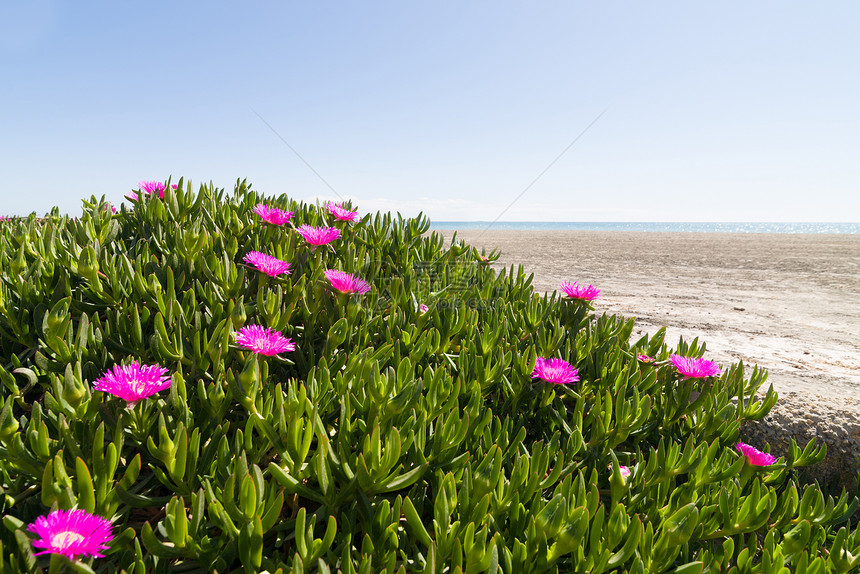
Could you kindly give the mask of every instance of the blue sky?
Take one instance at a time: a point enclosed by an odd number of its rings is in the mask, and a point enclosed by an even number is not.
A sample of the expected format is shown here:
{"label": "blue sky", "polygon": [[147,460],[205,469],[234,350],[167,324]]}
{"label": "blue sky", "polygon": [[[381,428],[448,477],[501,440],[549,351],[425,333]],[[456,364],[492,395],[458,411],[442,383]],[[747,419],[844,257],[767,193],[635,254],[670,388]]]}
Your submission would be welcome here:
{"label": "blue sky", "polygon": [[[472,2],[463,0],[424,2],[57,2],[0,3],[0,54],[4,79],[0,86],[0,214],[46,213],[54,204],[72,215],[80,211],[80,199],[95,194],[117,202],[141,180],[185,177],[230,188],[237,178],[247,178],[259,192],[308,200],[350,198],[362,212],[393,209],[412,216],[422,210],[435,220],[494,220],[522,221],[860,221],[860,44],[858,3],[754,2]],[[529,184],[601,113],[600,119],[528,189]],[[289,143],[322,178],[318,177],[280,138]]]}

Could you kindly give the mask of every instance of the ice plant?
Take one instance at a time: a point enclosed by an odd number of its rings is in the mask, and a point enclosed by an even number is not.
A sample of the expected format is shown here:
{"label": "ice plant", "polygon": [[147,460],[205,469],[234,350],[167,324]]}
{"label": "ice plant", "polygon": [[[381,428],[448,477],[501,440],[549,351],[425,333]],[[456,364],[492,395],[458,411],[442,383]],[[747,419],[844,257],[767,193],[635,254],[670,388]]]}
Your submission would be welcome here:
{"label": "ice plant", "polygon": [[108,549],[108,544],[114,537],[111,531],[111,522],[104,518],[90,514],[83,510],[56,510],[45,516],[38,517],[27,529],[39,536],[33,542],[33,546],[45,549],[35,555],[50,553],[60,554],[70,559],[76,559],[82,556],[103,557],[102,551]]}
{"label": "ice plant", "polygon": [[371,291],[371,285],[359,277],[355,275],[339,271],[329,269],[323,273],[329,281],[332,287],[342,293],[356,293],[363,294]]}
{"label": "ice plant", "polygon": [[[619,469],[622,480],[625,482],[632,472],[628,467],[623,465],[619,465]],[[611,474],[613,467],[612,463],[606,466]]]}
{"label": "ice plant", "polygon": [[428,306],[425,304],[420,304],[419,306],[419,310],[422,315],[428,311]]}
{"label": "ice plant", "polygon": [[343,207],[341,203],[329,203],[327,206],[328,211],[337,219],[342,221],[355,222],[359,221],[358,212],[356,211],[351,211],[347,208]]}
{"label": "ice plant", "polygon": [[274,356],[280,353],[293,351],[297,348],[290,338],[283,337],[281,333],[273,329],[269,329],[256,325],[250,325],[240,329],[237,333],[236,340],[240,346],[255,353],[267,356]]}
{"label": "ice plant", "polygon": [[591,285],[586,286],[577,284],[577,282],[564,281],[560,285],[561,288],[569,298],[587,301],[592,301],[598,298],[600,293],[600,290]]}
{"label": "ice plant", "polygon": [[283,274],[291,275],[290,267],[290,263],[285,262],[267,254],[255,251],[252,251],[244,256],[244,261],[267,275],[274,277]]}
{"label": "ice plant", "polygon": [[127,401],[130,405],[170,387],[171,380],[167,369],[157,365],[143,365],[135,362],[125,366],[115,365],[112,370],[105,372],[102,377],[93,382],[93,386],[95,390],[111,394]]}
{"label": "ice plant", "polygon": [[307,225],[303,225],[295,230],[311,245],[316,246],[326,245],[340,237],[341,231],[335,228],[322,226],[323,227],[314,227]]}
{"label": "ice plant", "polygon": [[579,381],[577,370],[564,360],[557,358],[548,358],[538,357],[532,374],[532,378],[539,378],[547,382],[557,384],[567,384]]}
{"label": "ice plant", "polygon": [[[138,183],[138,188],[143,191],[148,195],[155,193],[162,199],[164,198],[165,190],[166,189],[164,183],[157,181],[142,181]],[[133,200],[137,200],[140,198],[136,193],[132,192],[126,195],[126,197]],[[175,190],[179,187],[175,183],[170,187]]]}
{"label": "ice plant", "polygon": [[294,212],[282,210],[277,208],[271,207],[261,203],[256,206],[252,211],[256,214],[264,221],[271,224],[281,226],[288,222],[293,217]]}
{"label": "ice plant", "polygon": [[640,354],[637,356],[637,360],[643,363],[647,364],[651,364],[655,362],[654,358],[644,354]]}
{"label": "ice plant", "polygon": [[706,360],[702,358],[692,358],[684,357],[676,354],[670,355],[670,360],[681,375],[692,378],[698,378],[721,375],[721,369],[719,365],[711,361]]}
{"label": "ice plant", "polygon": [[754,466],[768,466],[773,464],[777,461],[775,457],[767,453],[760,451],[754,447],[739,441],[735,446],[739,453],[747,458],[748,463]]}

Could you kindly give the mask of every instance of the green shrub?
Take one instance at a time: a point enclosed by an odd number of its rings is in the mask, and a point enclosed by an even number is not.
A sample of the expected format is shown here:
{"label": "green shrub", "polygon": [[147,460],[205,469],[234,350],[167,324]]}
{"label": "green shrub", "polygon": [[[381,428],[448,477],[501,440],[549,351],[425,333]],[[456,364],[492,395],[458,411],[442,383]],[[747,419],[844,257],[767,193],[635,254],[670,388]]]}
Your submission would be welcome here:
{"label": "green shrub", "polygon": [[[706,347],[695,340],[667,348],[663,331],[630,344],[633,320],[598,314],[588,301],[536,295],[523,268],[496,273],[488,264],[498,257],[428,232],[429,220],[367,214],[358,223],[336,222],[343,235],[329,246],[310,248],[292,225],[267,225],[252,211],[259,202],[295,212],[292,222],[316,226],[332,222],[327,210],[282,197],[265,198],[238,181],[233,194],[181,181],[161,199],[153,193],[113,214],[103,199],[86,201],[80,219],[53,214],[0,222],[0,485],[5,526],[0,530],[0,571],[241,572],[846,572],[860,565],[860,535],[846,523],[858,502],[844,493],[835,501],[815,485],[799,486],[795,469],[821,461],[825,451],[812,443],[769,466],[753,466],[734,449],[741,421],[763,417],[778,399],[773,391],[756,400],[767,373],[735,364],[718,376],[683,378],[669,360],[671,354],[700,358]],[[114,537],[101,558],[34,555],[34,533],[27,527],[54,510],[75,508],[111,520]],[[170,387],[133,404],[93,387],[110,369],[133,362],[167,368]],[[266,357],[236,345],[238,331],[252,324],[276,330],[295,343],[295,350]],[[561,358],[577,369],[579,382],[557,385],[532,376],[539,358]],[[324,273],[328,268],[358,275],[373,287],[366,295],[334,291]],[[271,277],[242,262],[254,250],[290,263],[292,273]]]}

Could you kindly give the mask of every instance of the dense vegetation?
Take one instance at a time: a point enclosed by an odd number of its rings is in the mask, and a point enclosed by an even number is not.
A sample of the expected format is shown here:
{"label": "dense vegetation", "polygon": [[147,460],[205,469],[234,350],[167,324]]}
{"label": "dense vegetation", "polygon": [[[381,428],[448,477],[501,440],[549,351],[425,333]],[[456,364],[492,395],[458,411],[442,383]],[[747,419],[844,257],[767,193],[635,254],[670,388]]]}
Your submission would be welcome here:
{"label": "dense vegetation", "polygon": [[[376,214],[354,222],[338,220],[324,207],[297,203],[286,196],[264,197],[239,181],[233,193],[179,181],[113,210],[102,200],[85,201],[80,218],[52,215],[0,221],[0,505],[0,572],[287,572],[846,572],[860,564],[860,536],[847,521],[857,502],[844,494],[836,500],[797,480],[797,469],[821,461],[825,449],[811,444],[768,466],[758,466],[736,449],[741,421],[763,417],[777,400],[772,390],[756,399],[767,373],[735,364],[716,376],[684,377],[669,357],[702,357],[706,348],[695,340],[667,347],[663,332],[629,343],[634,321],[599,313],[599,301],[535,294],[523,268],[497,273],[489,264],[498,257],[428,232],[429,221]],[[56,510],[79,509],[109,522],[113,535],[100,557],[38,554],[36,522]],[[112,368],[135,363],[167,369],[170,386],[141,400],[127,400],[103,390]],[[263,354],[240,342],[249,325],[280,332],[283,352]],[[533,375],[537,364],[553,357],[575,368],[578,382],[559,384]],[[298,226],[339,228],[341,236],[326,245],[310,246]],[[289,272],[267,274],[247,262],[252,251],[289,263]],[[260,204],[295,213],[285,225],[267,223],[254,210]],[[353,293],[343,293],[329,270],[353,274]],[[64,530],[53,543],[70,544],[81,536]]]}

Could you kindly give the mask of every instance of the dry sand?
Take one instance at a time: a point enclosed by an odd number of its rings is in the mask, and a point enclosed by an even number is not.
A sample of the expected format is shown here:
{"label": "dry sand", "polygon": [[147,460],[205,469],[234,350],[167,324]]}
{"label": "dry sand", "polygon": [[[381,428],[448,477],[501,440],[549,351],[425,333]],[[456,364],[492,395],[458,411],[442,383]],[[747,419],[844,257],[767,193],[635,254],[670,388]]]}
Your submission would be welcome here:
{"label": "dry sand", "polygon": [[[697,337],[708,344],[705,357],[725,365],[738,361],[767,368],[770,382],[782,396],[790,392],[826,396],[848,407],[860,404],[860,235],[818,235],[644,232],[468,230],[459,232],[457,237],[476,247],[502,250],[496,268],[521,265],[533,275],[535,292],[555,291],[562,280],[590,283],[601,289],[601,297],[595,303],[596,311],[636,318],[634,338],[667,326],[667,343],[674,346],[680,336],[687,340]],[[450,239],[451,230],[442,233]]]}

